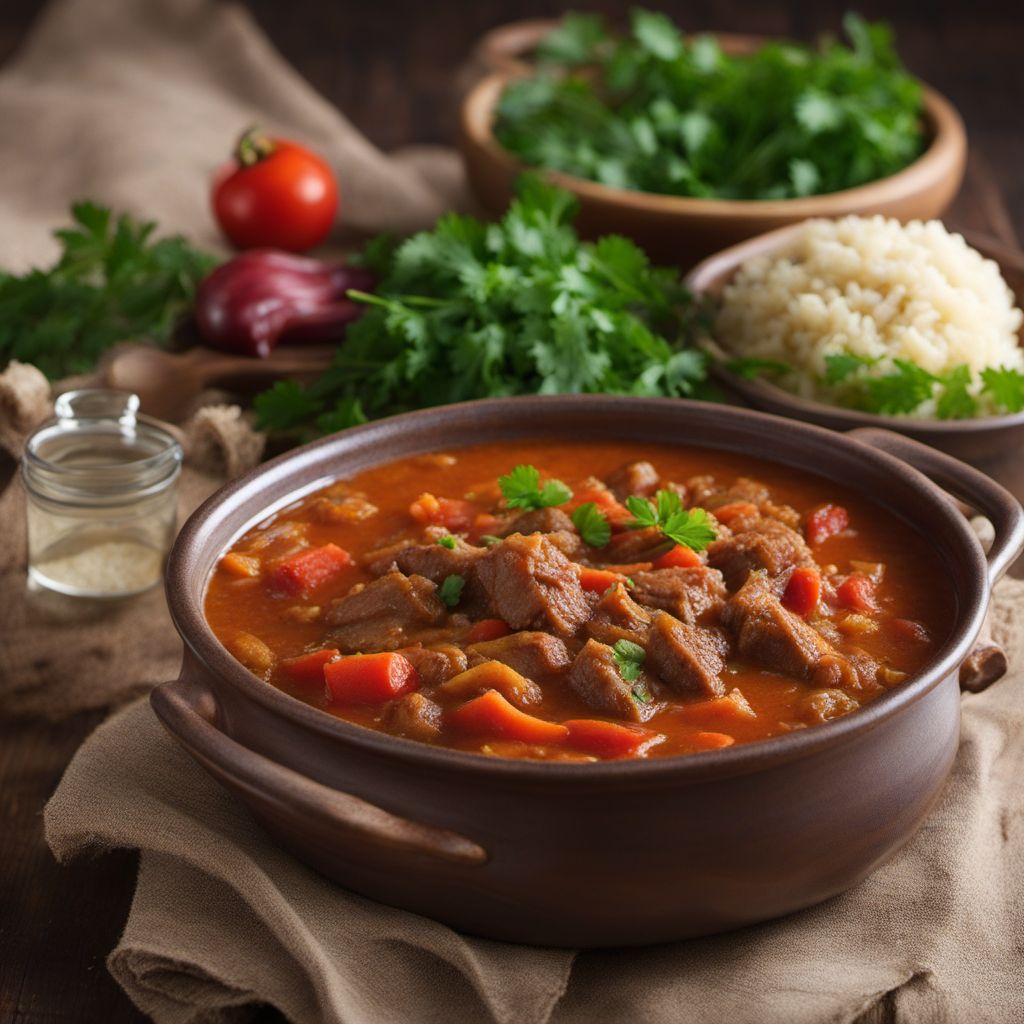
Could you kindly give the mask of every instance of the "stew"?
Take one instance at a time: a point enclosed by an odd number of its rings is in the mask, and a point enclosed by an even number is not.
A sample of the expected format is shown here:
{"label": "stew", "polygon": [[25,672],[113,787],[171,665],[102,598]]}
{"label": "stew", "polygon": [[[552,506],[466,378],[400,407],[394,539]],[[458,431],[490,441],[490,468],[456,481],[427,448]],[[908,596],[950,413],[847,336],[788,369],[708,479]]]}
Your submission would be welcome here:
{"label": "stew", "polygon": [[905,523],[862,497],[810,474],[736,455],[670,446],[531,442],[491,444],[398,460],[311,493],[248,532],[223,556],[209,583],[205,611],[214,633],[250,671],[297,698],[353,723],[415,740],[494,756],[559,760],[659,757],[720,748],[813,726],[853,711],[925,667],[951,625],[954,604],[940,561],[926,540]]}

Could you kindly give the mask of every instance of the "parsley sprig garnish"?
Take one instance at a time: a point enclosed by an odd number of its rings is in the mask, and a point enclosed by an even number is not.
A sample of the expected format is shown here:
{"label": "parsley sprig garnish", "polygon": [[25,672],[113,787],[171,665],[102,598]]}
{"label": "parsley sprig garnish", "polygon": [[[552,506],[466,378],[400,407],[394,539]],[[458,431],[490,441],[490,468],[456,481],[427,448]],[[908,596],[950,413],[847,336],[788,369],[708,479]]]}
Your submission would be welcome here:
{"label": "parsley sprig garnish", "polygon": [[466,582],[464,576],[453,574],[445,577],[438,590],[438,595],[441,601],[449,608],[453,608],[458,605]]}
{"label": "parsley sprig garnish", "polygon": [[645,498],[633,495],[626,499],[626,506],[633,516],[632,520],[625,525],[631,529],[658,528],[665,537],[678,544],[699,552],[708,546],[716,537],[716,530],[706,511],[702,508],[684,509],[679,495],[674,491],[663,489],[656,493],[654,505]]}
{"label": "parsley sprig garnish", "polygon": [[449,213],[432,230],[418,233],[398,245],[379,241],[364,249],[363,260],[377,275],[376,292],[350,296],[367,305],[365,313],[347,328],[344,343],[337,346],[332,366],[309,386],[283,380],[255,401],[261,428],[302,438],[332,431],[386,414],[477,398],[542,393],[603,393],[680,396],[707,394],[705,355],[688,344],[695,332],[690,298],[675,269],[652,267],[643,251],[622,236],[607,236],[595,242],[581,242],[572,226],[578,205],[571,195],[527,174],[518,184],[518,197],[497,224]]}
{"label": "parsley sprig garnish", "polygon": [[577,507],[573,512],[571,518],[585,543],[593,547],[600,548],[605,546],[609,543],[611,535],[611,527],[604,513],[599,510],[594,502],[587,502]]}
{"label": "parsley sprig garnish", "polygon": [[447,534],[438,538],[436,542],[438,545],[450,550],[454,550],[457,544],[456,537],[451,534]]}
{"label": "parsley sprig garnish", "polygon": [[[926,401],[935,400],[935,417],[941,420],[970,418],[990,413],[1015,413],[1024,410],[1024,373],[1009,367],[990,367],[981,371],[978,384],[967,365],[961,363],[945,374],[934,374],[907,360],[894,357],[889,372],[877,372],[881,359],[843,352],[824,355],[825,370],[819,379],[835,404],[879,415],[907,415],[915,413]],[[744,358],[725,362],[726,369],[747,380],[763,374],[780,376],[794,371],[785,363],[755,358]]]}
{"label": "parsley sprig garnish", "polygon": [[621,677],[628,682],[634,682],[638,679],[647,654],[643,647],[629,640],[620,639],[612,647],[613,654]]}
{"label": "parsley sprig garnish", "polygon": [[21,275],[0,274],[0,370],[12,359],[32,363],[51,378],[92,371],[106,349],[125,340],[165,342],[190,306],[198,282],[214,265],[215,259],[193,248],[184,238],[177,236],[152,240],[156,225],[125,215],[117,217],[108,209],[90,202],[79,202],[72,206],[73,227],[54,232],[63,250],[56,264],[48,270],[35,269]]}
{"label": "parsley sprig garnish", "polygon": [[516,466],[509,474],[499,477],[499,486],[509,508],[524,509],[539,509],[561,505],[572,499],[572,492],[565,484],[558,480],[548,480],[541,487],[539,470],[535,466],[522,464]]}

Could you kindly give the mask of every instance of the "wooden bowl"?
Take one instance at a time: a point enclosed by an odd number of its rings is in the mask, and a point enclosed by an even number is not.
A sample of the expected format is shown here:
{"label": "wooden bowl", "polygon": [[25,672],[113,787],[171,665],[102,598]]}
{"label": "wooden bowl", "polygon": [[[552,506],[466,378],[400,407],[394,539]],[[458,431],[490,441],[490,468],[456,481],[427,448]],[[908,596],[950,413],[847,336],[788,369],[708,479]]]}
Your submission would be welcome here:
{"label": "wooden bowl", "polygon": [[[943,213],[957,193],[964,173],[967,147],[964,125],[954,107],[935,90],[924,87],[924,114],[930,145],[918,159],[897,174],[855,188],[822,195],[775,201],[705,199],[664,195],[614,188],[558,171],[544,170],[545,178],[574,193],[580,201],[579,231],[587,238],[615,232],[634,239],[657,261],[687,267],[709,254],[766,231],[809,218],[879,213],[905,220],[935,218]],[[478,200],[492,216],[503,212],[512,197],[514,178],[526,168],[517,158],[499,144],[493,133],[494,111],[505,85],[530,69],[521,59],[556,22],[533,21],[516,23],[493,31],[482,40],[478,53],[487,64],[501,68],[480,80],[465,96],[460,111],[459,144],[469,181]],[[714,34],[725,53],[750,53],[767,41],[760,37]]]}
{"label": "wooden bowl", "polygon": [[[970,464],[998,480],[1020,498],[1024,493],[1024,457],[1021,453],[1024,436],[1024,412],[959,420],[930,420],[870,414],[800,397],[764,379],[744,380],[718,365],[714,372],[720,382],[754,408],[840,431],[869,426],[898,432],[936,448]],[[763,234],[708,257],[687,274],[686,283],[698,295],[717,297],[742,264],[753,257],[782,250],[801,226],[794,225]],[[983,255],[996,261],[1019,303],[1024,302],[1024,252],[982,236],[968,235],[966,240]],[[1024,345],[1024,328],[1020,342]]]}

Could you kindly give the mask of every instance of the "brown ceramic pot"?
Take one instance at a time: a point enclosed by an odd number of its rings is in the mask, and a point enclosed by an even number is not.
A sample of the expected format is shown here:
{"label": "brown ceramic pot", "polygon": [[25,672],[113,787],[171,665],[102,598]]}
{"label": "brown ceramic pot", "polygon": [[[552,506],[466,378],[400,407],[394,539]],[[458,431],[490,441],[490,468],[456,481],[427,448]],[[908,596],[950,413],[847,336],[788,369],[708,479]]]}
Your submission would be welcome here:
{"label": "brown ceramic pot", "polygon": [[[881,213],[904,220],[933,218],[942,214],[956,195],[963,177],[967,150],[966,133],[960,116],[946,99],[929,87],[924,88],[924,118],[930,145],[918,159],[897,174],[858,187],[822,195],[774,201],[708,199],[663,195],[614,188],[558,171],[544,171],[546,178],[575,194],[581,204],[577,227],[586,238],[615,232],[632,238],[658,261],[686,268],[709,254],[766,231],[809,218]],[[478,81],[462,100],[459,127],[459,145],[470,184],[481,205],[494,216],[503,212],[512,197],[514,179],[525,167],[496,141],[493,131],[494,109],[506,84],[514,77],[530,72],[523,58],[556,22],[526,21],[502,27],[486,35],[477,50],[485,63],[497,70]],[[749,53],[767,41],[760,37],[716,33],[715,37],[728,54]]]}
{"label": "brown ceramic pot", "polygon": [[[278,841],[315,869],[358,892],[482,936],[543,945],[596,947],[648,943],[706,934],[768,919],[822,901],[858,882],[909,839],[938,795],[957,750],[960,708],[957,672],[981,628],[993,583],[1024,543],[1024,512],[999,486],[969,467],[897,435],[870,430],[851,437],[741,409],[676,400],[597,396],[559,396],[481,401],[405,415],[346,431],[276,459],[214,495],[186,523],[169,559],[168,606],[186,647],[181,677],[154,690],[153,707],[169,730],[215,777],[239,796]],[[855,488],[914,525],[931,542],[956,594],[957,621],[930,670],[843,719],[765,741],[690,756],[579,765],[506,760],[438,748],[372,731],[322,713],[255,678],[220,645],[202,616],[203,595],[212,568],[233,539],[268,513],[324,482],[402,456],[492,440],[530,437],[667,442],[699,439],[701,446],[794,465]],[[966,521],[936,484],[980,507],[995,525],[996,539],[987,559]]]}
{"label": "brown ceramic pot", "polygon": [[[750,406],[779,415],[800,419],[836,430],[870,427],[900,432],[969,463],[998,480],[1020,498],[1024,493],[1024,412],[959,420],[928,420],[876,415],[799,397],[764,379],[743,380],[719,366],[714,371],[720,381]],[[793,225],[760,235],[708,257],[690,271],[684,281],[697,294],[717,298],[744,262],[754,257],[773,253],[783,249],[802,226]],[[986,237],[967,233],[966,240],[984,256],[996,262],[1019,304],[1024,303],[1024,252]]]}

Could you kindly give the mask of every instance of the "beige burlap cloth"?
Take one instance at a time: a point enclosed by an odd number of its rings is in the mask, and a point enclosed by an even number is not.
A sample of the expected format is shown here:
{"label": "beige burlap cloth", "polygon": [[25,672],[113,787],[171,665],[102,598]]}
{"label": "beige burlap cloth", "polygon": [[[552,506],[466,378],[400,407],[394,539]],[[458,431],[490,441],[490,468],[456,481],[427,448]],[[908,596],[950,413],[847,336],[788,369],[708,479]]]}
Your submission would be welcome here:
{"label": "beige burlap cloth", "polygon": [[118,845],[143,850],[137,890],[126,931],[110,959],[111,970],[134,1001],[161,1024],[234,1020],[238,1006],[269,1002],[298,1024],[397,1024],[432,1021],[582,1024],[721,1022],[732,1024],[905,1024],[1010,1024],[1024,1019],[1021,961],[1024,930],[1024,583],[1009,580],[999,586],[992,632],[1008,653],[1011,673],[982,694],[965,696],[962,745],[950,783],[920,832],[897,857],[849,893],[802,914],[726,936],[641,950],[572,954],[467,939],[434,922],[370,903],[322,880],[272,845],[242,808],[165,735],[145,701],[132,705],[100,728],[79,751],[45,813],[47,838],[60,860]]}
{"label": "beige burlap cloth", "polygon": [[[161,1024],[244,1020],[252,1004],[273,1003],[293,1022],[363,1024],[499,1021],[511,1024],[727,1021],[733,1024],[1010,1022],[1024,1019],[1021,972],[1024,943],[1024,743],[1023,585],[1006,582],[999,589],[993,633],[1011,655],[1011,675],[985,693],[965,698],[964,740],[951,783],[923,829],[897,858],[847,895],[787,920],[713,939],[643,950],[579,954],[514,947],[459,936],[441,925],[363,900],[324,881],[271,845],[243,810],[164,735],[145,702],[132,704],[102,726],[77,754],[45,813],[47,837],[60,860],[117,846],[143,851],[134,904],[109,968],[134,1001]],[[51,258],[49,228],[61,223],[69,199],[83,195],[133,210],[208,245],[216,243],[206,211],[206,180],[228,141],[251,119],[316,144],[340,171],[348,226],[363,230],[419,228],[459,198],[457,166],[451,155],[435,151],[383,156],[283,63],[242,10],[210,0],[66,0],[48,11],[27,48],[0,75],[0,116],[8,149],[0,163],[0,264],[15,268]],[[13,478],[0,497],[0,701],[5,709],[58,714],[77,707],[112,705],[174,671],[178,648],[158,593],[85,622],[60,619],[64,609],[39,607],[24,598],[22,494]],[[188,427],[193,449],[183,486],[183,511],[244,464],[235,413],[221,410]],[[6,379],[15,410],[0,420],[2,447],[15,452],[34,414],[23,411],[38,381]],[[12,476],[0,450],[0,486]]]}

